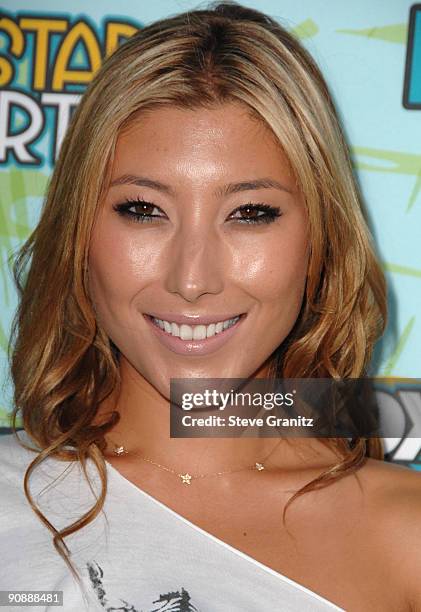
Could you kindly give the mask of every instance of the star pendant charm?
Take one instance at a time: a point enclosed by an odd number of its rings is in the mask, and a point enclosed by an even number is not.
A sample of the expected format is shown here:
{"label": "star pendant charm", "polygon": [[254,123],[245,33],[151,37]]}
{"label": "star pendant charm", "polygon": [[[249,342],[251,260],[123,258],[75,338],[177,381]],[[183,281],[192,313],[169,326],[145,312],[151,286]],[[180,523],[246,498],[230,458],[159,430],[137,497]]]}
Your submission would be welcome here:
{"label": "star pendant charm", "polygon": [[186,473],[187,474],[181,474],[179,475],[181,479],[183,484],[185,484],[190,485],[191,483],[192,476],[190,474]]}
{"label": "star pendant charm", "polygon": [[120,456],[124,454],[128,454],[128,451],[123,447],[125,446],[115,446],[114,450],[114,454],[118,456]]}
{"label": "star pendant charm", "polygon": [[263,464],[256,462],[255,465],[256,469],[260,471],[265,469]]}

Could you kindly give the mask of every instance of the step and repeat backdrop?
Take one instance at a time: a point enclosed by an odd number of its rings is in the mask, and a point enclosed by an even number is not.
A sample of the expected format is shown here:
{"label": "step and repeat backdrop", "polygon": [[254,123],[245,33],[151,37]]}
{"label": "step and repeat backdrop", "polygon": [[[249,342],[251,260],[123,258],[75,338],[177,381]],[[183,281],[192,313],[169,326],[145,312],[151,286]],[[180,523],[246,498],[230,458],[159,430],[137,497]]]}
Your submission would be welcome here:
{"label": "step and repeat backdrop", "polygon": [[[421,5],[402,0],[339,0],[255,0],[242,3],[266,12],[299,37],[321,67],[338,105],[350,144],[355,168],[364,196],[370,224],[388,281],[390,319],[386,333],[377,346],[372,365],[372,376],[421,379]],[[12,403],[12,386],[8,370],[7,350],[10,325],[17,301],[10,269],[12,255],[37,224],[47,183],[74,108],[102,61],[137,30],[157,19],[190,9],[206,8],[207,3],[179,0],[156,0],[152,3],[127,0],[87,3],[77,0],[63,2],[14,0],[0,3],[0,390],[0,431],[7,431]],[[388,459],[421,470],[421,392],[402,388],[397,384],[382,392],[381,402],[399,416],[401,427],[398,437],[385,440]]]}

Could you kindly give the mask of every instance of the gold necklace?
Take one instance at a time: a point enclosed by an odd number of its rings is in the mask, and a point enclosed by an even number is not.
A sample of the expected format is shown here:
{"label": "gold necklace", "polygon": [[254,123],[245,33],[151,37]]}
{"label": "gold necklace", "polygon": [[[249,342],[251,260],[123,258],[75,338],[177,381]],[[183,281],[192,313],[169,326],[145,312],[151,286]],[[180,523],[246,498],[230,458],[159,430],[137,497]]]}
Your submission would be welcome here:
{"label": "gold necklace", "polygon": [[217,477],[226,474],[233,473],[250,469],[260,471],[266,469],[264,464],[274,451],[279,445],[281,440],[262,460],[246,467],[207,474],[192,475],[187,472],[183,474],[176,471],[168,467],[158,463],[147,457],[140,455],[133,451],[129,451],[122,445],[114,445],[113,455],[120,456],[127,454],[134,456],[159,468],[175,475],[180,479],[182,484],[191,485],[192,480],[209,477]]}

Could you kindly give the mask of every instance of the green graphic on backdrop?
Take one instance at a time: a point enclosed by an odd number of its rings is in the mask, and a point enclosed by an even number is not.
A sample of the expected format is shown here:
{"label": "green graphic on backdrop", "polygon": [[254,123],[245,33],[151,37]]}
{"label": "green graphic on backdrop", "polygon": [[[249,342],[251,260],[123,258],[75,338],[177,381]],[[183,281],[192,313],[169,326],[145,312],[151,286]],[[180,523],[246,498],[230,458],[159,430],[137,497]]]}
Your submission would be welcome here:
{"label": "green graphic on backdrop", "polygon": [[373,27],[359,30],[347,29],[343,29],[335,30],[339,33],[341,33],[370,38],[377,39],[389,42],[405,44],[407,40],[407,34],[408,28],[406,24],[398,24],[379,27]]}
{"label": "green graphic on backdrop", "polygon": [[[381,172],[413,175],[416,179],[408,200],[406,212],[409,212],[416,201],[421,191],[421,155],[376,149],[356,146],[352,148],[357,157],[356,168],[364,170],[369,170],[375,172]],[[359,155],[362,158],[371,158],[379,163],[370,163],[358,160]]]}
{"label": "green graphic on backdrop", "polygon": [[14,249],[28,237],[32,229],[30,210],[29,209],[31,198],[41,198],[45,192],[48,176],[38,171],[12,168],[7,172],[0,172],[0,191],[2,195],[0,209],[0,257],[1,265],[0,270],[3,300],[6,306],[11,306],[11,291],[9,290],[10,278],[8,267],[8,261]]}
{"label": "green graphic on backdrop", "polygon": [[295,26],[292,30],[296,37],[300,38],[302,40],[310,38],[315,36],[319,31],[317,24],[311,19],[308,19]]}
{"label": "green graphic on backdrop", "polygon": [[406,266],[402,266],[398,264],[391,263],[385,262],[384,265],[384,269],[389,272],[393,272],[399,274],[410,276],[421,279],[421,268],[419,269],[411,268]]}
{"label": "green graphic on backdrop", "polygon": [[415,322],[415,316],[413,316],[408,322],[399,338],[394,351],[390,357],[384,368],[382,372],[382,376],[386,377],[390,377],[392,376],[399,358],[403,352],[403,351],[414,326]]}

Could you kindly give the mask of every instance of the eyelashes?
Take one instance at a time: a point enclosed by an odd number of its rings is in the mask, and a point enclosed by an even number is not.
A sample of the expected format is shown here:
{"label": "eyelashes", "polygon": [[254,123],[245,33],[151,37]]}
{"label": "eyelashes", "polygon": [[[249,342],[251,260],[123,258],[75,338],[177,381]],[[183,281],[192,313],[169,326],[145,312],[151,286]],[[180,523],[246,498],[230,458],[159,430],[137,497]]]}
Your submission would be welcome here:
{"label": "eyelashes", "polygon": [[[125,203],[118,204],[113,207],[116,212],[123,217],[127,217],[131,220],[139,223],[152,222],[154,218],[163,218],[163,215],[152,214],[155,209],[159,211],[159,207],[148,201],[139,198],[137,199],[126,199]],[[136,208],[139,210],[135,212],[130,209]]]}
{"label": "eyelashes", "polygon": [[[230,215],[228,219],[237,221],[242,224],[254,225],[267,224],[274,222],[276,218],[282,215],[280,208],[263,203],[253,203],[249,202],[236,208]],[[119,215],[137,223],[150,223],[157,219],[161,219],[165,218],[165,214],[156,214],[157,211],[162,213],[161,209],[152,203],[141,198],[135,199],[128,199],[123,203],[114,205],[113,208]]]}

